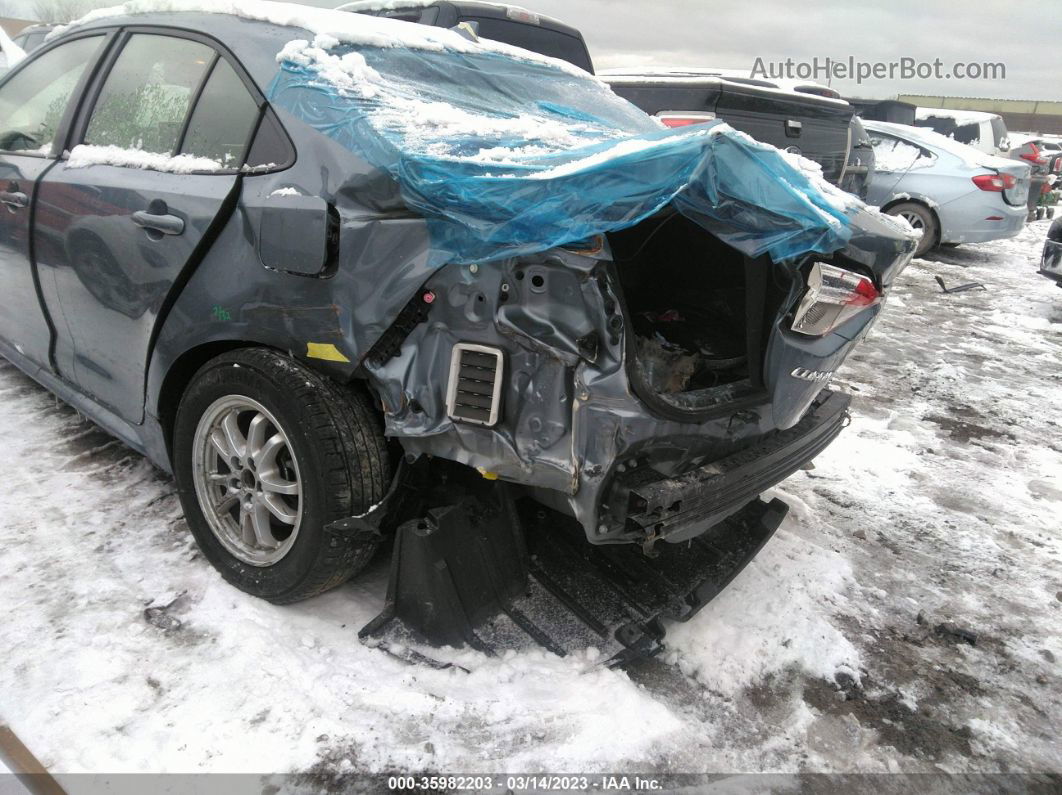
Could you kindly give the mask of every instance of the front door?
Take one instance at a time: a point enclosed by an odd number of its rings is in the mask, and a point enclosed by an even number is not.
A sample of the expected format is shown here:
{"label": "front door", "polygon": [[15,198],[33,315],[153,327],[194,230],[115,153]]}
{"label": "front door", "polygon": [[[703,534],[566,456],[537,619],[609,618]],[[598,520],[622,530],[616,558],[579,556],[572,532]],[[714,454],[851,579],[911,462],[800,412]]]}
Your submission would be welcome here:
{"label": "front door", "polygon": [[162,307],[231,193],[238,188],[239,169],[259,108],[230,64],[201,40],[151,33],[128,34],[91,110],[86,110],[81,143],[41,181],[35,236],[41,279],[52,279],[63,322],[56,322],[56,362],[61,374],[126,420],[135,423],[142,421],[146,367],[153,331]]}

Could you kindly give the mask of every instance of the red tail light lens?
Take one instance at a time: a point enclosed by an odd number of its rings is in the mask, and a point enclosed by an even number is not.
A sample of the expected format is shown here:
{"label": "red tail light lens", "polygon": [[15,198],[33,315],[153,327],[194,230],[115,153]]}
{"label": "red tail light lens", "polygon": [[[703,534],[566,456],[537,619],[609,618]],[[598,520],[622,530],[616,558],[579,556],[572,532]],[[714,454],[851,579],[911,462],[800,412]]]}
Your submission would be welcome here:
{"label": "red tail light lens", "polygon": [[1000,174],[985,174],[972,177],[972,180],[977,187],[984,191],[997,192],[1001,192],[1006,189],[1013,188],[1016,183],[1015,179],[1012,175]]}
{"label": "red tail light lens", "polygon": [[808,288],[797,309],[792,326],[794,331],[811,336],[823,336],[851,318],[867,307],[879,303],[882,295],[870,279],[854,272],[816,261],[812,266],[808,279]]}
{"label": "red tail light lens", "polygon": [[700,124],[716,119],[715,113],[707,112],[661,112],[656,115],[668,128],[675,128]]}
{"label": "red tail light lens", "polygon": [[1038,165],[1042,165],[1047,163],[1047,158],[1041,155],[1041,150],[1033,143],[1029,143],[1030,153],[1020,155],[1020,157]]}

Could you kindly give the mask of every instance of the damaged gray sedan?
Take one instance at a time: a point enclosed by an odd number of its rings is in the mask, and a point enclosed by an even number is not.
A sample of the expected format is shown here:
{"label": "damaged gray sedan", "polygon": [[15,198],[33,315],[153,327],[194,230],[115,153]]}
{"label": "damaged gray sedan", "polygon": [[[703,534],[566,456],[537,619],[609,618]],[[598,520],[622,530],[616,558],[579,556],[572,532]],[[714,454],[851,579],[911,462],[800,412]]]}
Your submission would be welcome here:
{"label": "damaged gray sedan", "polygon": [[[188,2],[100,12],[59,32],[0,82],[0,165],[4,180],[0,223],[0,353],[176,478],[188,523],[206,557],[238,588],[280,604],[335,587],[365,567],[377,546],[398,532],[388,609],[369,634],[397,618],[437,642],[502,643],[498,615],[551,649],[598,635],[633,649],[658,635],[657,616],[688,617],[736,574],[780,522],[786,507],[757,497],[825,449],[846,422],[848,398],[825,384],[872,325],[915,244],[910,234],[776,151],[717,123],[668,130],[576,67],[463,33],[298,6],[241,3],[237,17]],[[620,604],[600,605],[584,592],[597,577],[601,593],[618,591],[618,553],[658,572],[676,553],[691,571],[663,578],[679,585],[647,597],[631,585]],[[566,606],[580,631],[553,632],[542,623],[544,598]]]}

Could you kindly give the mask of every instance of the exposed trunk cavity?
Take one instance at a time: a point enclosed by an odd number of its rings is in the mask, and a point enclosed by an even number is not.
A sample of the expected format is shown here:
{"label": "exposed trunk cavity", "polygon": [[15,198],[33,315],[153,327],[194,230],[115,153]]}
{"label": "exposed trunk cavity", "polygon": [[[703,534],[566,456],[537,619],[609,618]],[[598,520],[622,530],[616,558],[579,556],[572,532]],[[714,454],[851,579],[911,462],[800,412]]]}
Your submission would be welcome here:
{"label": "exposed trunk cavity", "polygon": [[672,410],[701,412],[756,393],[762,386],[763,355],[769,326],[789,282],[782,271],[767,260],[750,260],[677,212],[654,217],[630,229],[609,236],[629,319],[628,361],[633,382]]}

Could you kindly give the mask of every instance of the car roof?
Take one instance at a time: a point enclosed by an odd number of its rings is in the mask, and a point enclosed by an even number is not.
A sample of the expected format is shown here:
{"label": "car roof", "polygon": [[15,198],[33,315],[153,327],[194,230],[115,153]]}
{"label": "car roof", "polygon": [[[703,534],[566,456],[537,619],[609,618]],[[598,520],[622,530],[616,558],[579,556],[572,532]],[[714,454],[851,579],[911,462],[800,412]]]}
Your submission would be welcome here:
{"label": "car roof", "polygon": [[937,153],[943,152],[959,159],[972,168],[995,168],[1012,165],[1014,161],[992,155],[926,128],[879,121],[864,120],[864,127],[869,131],[885,133],[922,147],[933,150]]}
{"label": "car roof", "polygon": [[918,106],[916,110],[916,119],[921,120],[932,118],[949,118],[961,123],[968,123],[986,121],[1003,118],[998,114],[978,111]]}
{"label": "car roof", "polygon": [[278,53],[290,42],[297,39],[313,40],[316,35],[356,45],[464,52],[494,52],[522,60],[547,63],[585,77],[586,72],[563,61],[490,40],[471,41],[454,31],[398,20],[288,3],[248,0],[226,5],[218,5],[210,0],[138,0],[133,13],[121,6],[91,12],[74,23],[59,27],[49,35],[48,43],[59,37],[96,29],[129,26],[158,26],[190,31],[217,39],[234,54],[260,86],[266,86],[276,74]]}

